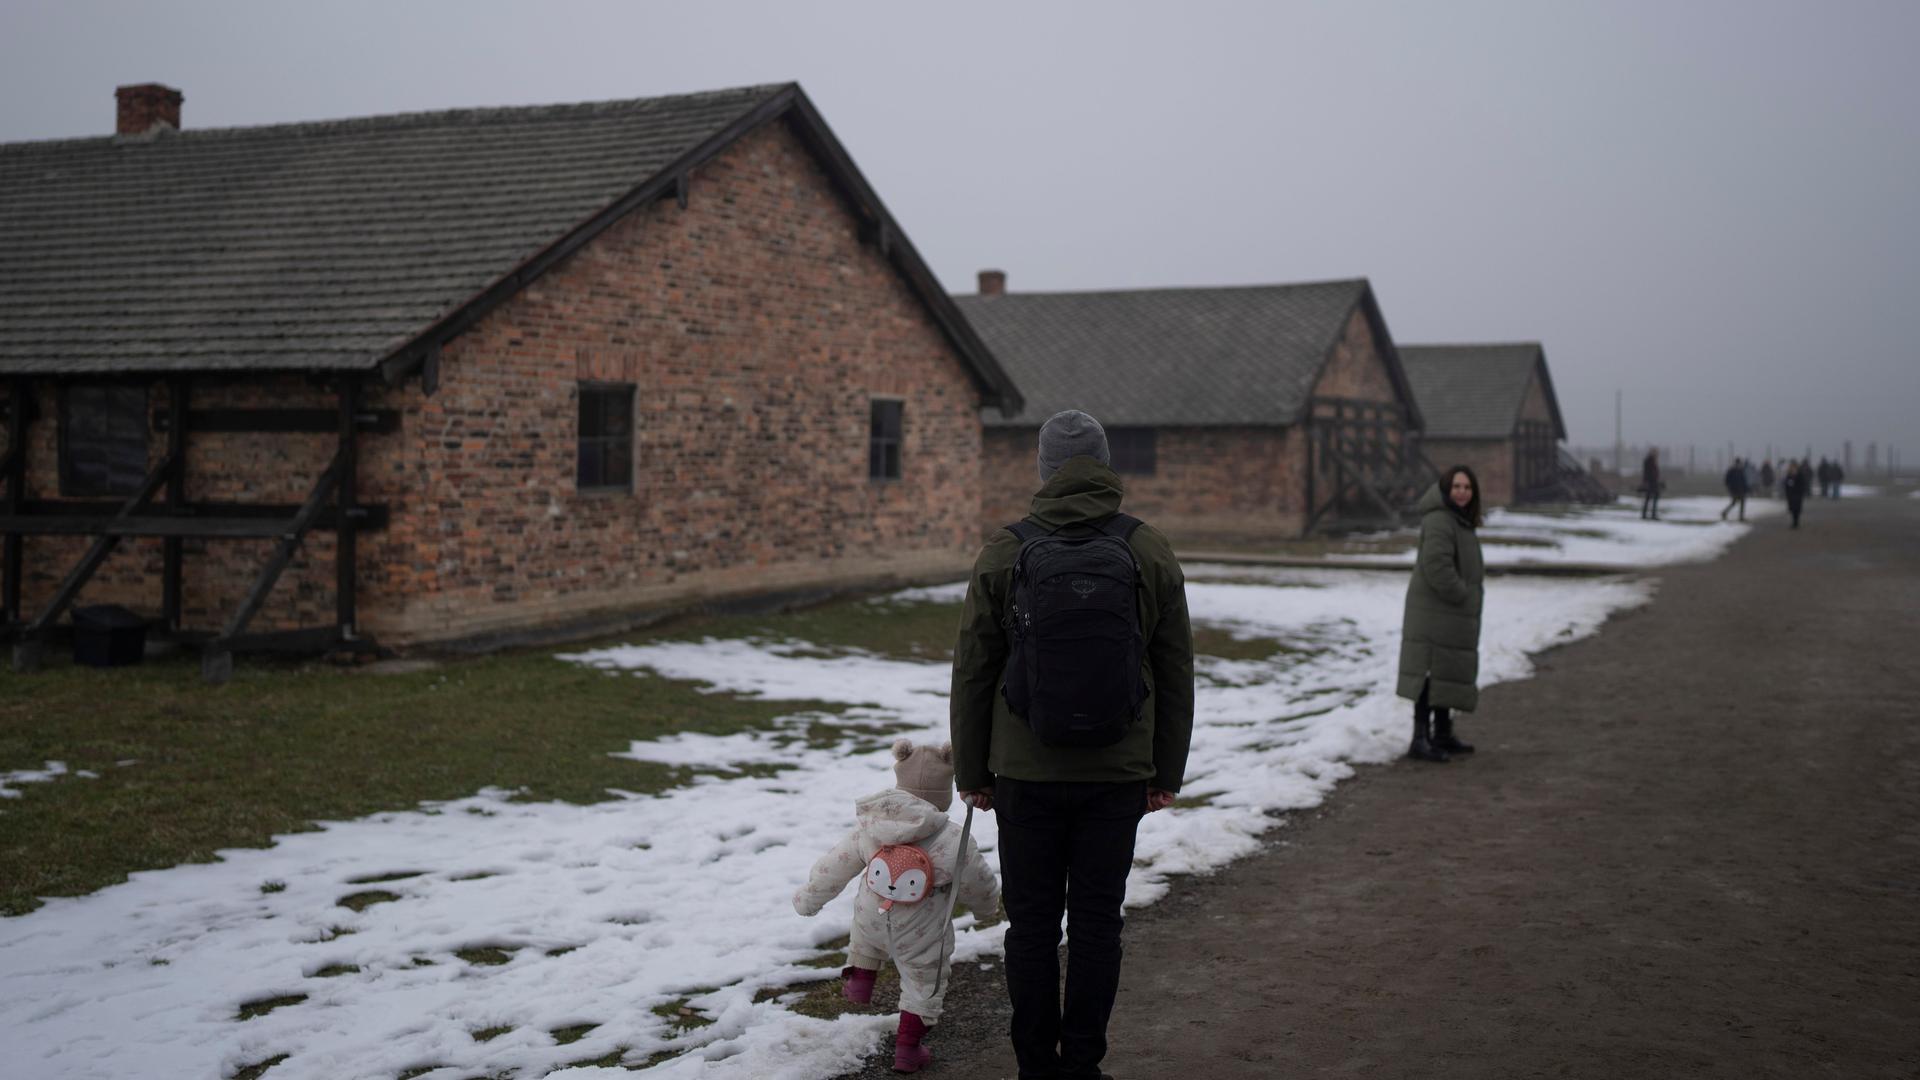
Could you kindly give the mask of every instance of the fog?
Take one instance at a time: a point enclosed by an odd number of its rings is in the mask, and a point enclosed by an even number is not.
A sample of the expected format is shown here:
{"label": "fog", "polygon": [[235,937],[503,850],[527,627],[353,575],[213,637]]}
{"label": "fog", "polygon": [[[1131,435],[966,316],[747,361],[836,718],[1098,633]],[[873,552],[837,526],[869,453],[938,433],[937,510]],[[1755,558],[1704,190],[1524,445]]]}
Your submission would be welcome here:
{"label": "fog", "polygon": [[1920,403],[1920,63],[1920,4],[1814,3],[835,4],[46,2],[13,0],[0,9],[0,142],[111,133],[115,85],[156,80],[183,90],[186,128],[222,127],[442,108],[640,97],[762,82],[800,81],[947,287],[971,292],[978,268],[1004,268],[1012,292],[1370,278],[1398,342],[1543,341],[1573,442],[1612,445],[1617,390],[1627,441],[1840,452],[1842,440],[1920,447],[1910,420]]}

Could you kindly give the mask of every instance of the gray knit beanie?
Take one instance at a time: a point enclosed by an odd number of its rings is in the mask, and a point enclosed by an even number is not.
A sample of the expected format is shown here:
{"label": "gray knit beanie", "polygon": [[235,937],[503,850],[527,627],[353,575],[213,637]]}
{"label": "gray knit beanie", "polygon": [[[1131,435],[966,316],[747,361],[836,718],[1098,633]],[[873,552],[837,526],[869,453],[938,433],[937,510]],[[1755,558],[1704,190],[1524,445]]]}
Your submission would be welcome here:
{"label": "gray knit beanie", "polygon": [[928,745],[915,746],[909,739],[896,740],[892,749],[895,760],[896,786],[944,811],[950,807],[953,791],[952,745],[949,741],[938,746]]}
{"label": "gray knit beanie", "polygon": [[1068,459],[1075,456],[1091,456],[1104,466],[1110,464],[1110,453],[1105,431],[1093,416],[1078,410],[1065,410],[1052,415],[1041,428],[1038,441],[1038,462],[1040,478],[1043,483],[1051,478]]}

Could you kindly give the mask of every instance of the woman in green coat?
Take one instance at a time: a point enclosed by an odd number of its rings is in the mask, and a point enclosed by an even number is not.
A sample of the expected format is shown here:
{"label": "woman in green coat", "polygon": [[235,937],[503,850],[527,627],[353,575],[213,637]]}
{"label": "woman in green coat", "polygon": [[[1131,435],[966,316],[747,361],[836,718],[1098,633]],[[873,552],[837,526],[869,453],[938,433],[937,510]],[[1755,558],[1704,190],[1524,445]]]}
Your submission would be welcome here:
{"label": "woman in green coat", "polygon": [[1421,532],[1417,563],[1409,584],[1404,615],[1397,695],[1414,700],[1414,730],[1409,756],[1422,761],[1447,762],[1453,754],[1471,753],[1474,748],[1456,738],[1452,729],[1452,711],[1472,711],[1477,704],[1478,645],[1483,597],[1484,566],[1476,530],[1481,523],[1481,500],[1477,479],[1470,468],[1458,464],[1444,473],[1437,484],[1420,500]]}

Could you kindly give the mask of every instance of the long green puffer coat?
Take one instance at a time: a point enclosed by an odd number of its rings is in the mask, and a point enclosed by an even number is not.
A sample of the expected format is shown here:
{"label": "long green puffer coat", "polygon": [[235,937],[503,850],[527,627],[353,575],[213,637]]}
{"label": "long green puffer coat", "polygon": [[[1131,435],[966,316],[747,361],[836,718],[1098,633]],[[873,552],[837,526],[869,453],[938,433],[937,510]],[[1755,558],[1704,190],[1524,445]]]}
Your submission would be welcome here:
{"label": "long green puffer coat", "polygon": [[1429,701],[1432,706],[1471,712],[1477,705],[1478,646],[1484,590],[1484,564],[1476,531],[1450,505],[1438,483],[1420,500],[1421,532],[1417,563],[1410,581],[1405,603],[1397,695],[1416,700],[1430,679]]}

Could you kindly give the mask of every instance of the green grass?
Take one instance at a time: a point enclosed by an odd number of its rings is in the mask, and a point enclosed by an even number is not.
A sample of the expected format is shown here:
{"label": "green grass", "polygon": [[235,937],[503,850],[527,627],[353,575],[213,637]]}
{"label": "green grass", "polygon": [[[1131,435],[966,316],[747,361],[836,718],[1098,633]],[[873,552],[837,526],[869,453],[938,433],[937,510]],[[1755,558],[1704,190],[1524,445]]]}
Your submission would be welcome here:
{"label": "green grass", "polygon": [[265,1015],[280,1007],[302,1003],[307,999],[307,995],[290,995],[256,1000],[244,1003],[240,1007],[236,1018],[243,1021]]}
{"label": "green grass", "polygon": [[[131,872],[211,860],[219,848],[267,847],[273,835],[310,829],[314,821],[351,819],[500,786],[531,800],[603,801],[611,788],[654,794],[686,781],[689,771],[607,756],[631,742],[681,732],[729,733],[755,727],[800,710],[838,711],[825,703],[753,701],[658,677],[634,678],[553,659],[553,654],[622,643],[763,633],[775,637],[812,636],[834,646],[911,651],[953,633],[951,605],[886,606],[844,602],[788,616],[695,617],[639,633],[560,647],[449,659],[437,669],[396,675],[368,675],[322,663],[243,659],[227,686],[208,686],[191,656],[117,669],[80,668],[52,654],[43,670],[28,676],[0,670],[0,770],[39,768],[50,759],[100,775],[31,785],[0,814],[0,915],[19,915],[40,906],[37,897],[82,895],[122,880]],[[366,880],[399,880],[399,872]]]}
{"label": "green grass", "polygon": [[[202,681],[196,657],[184,656],[121,669],[84,669],[50,653],[44,670],[27,676],[0,670],[0,770],[39,768],[50,759],[99,774],[29,785],[0,812],[0,917],[32,911],[41,897],[82,895],[124,880],[130,872],[212,860],[219,849],[269,846],[273,835],[309,830],[317,820],[348,820],[499,787],[528,800],[605,801],[610,790],[658,794],[692,778],[691,770],[610,757],[633,741],[684,732],[723,734],[769,725],[777,717],[810,711],[824,715],[794,735],[818,746],[853,737],[857,748],[885,746],[892,733],[864,726],[851,735],[830,721],[842,706],[816,702],[762,701],[700,691],[699,684],[603,671],[555,659],[553,655],[625,643],[753,637],[811,642],[825,655],[855,649],[892,659],[948,660],[960,613],[958,603],[873,603],[859,597],[783,614],[695,616],[619,636],[561,646],[446,659],[434,670],[374,676],[324,663],[243,659],[230,683],[215,688]],[[1263,659],[1288,650],[1284,643],[1200,628],[1194,635],[1199,652],[1234,659]],[[345,882],[338,903],[357,911],[402,897],[382,889],[350,888],[408,879],[423,870],[399,868]],[[260,893],[278,893],[286,884],[269,880]]]}
{"label": "green grass", "polygon": [[585,1023],[552,1030],[550,1034],[558,1045],[567,1045],[578,1041],[599,1025],[595,1023]]}
{"label": "green grass", "polygon": [[680,998],[653,1006],[651,1012],[662,1017],[680,1031],[706,1026],[713,1022],[712,1018],[707,1016],[690,1006],[689,1002],[694,995]]}
{"label": "green grass", "polygon": [[1196,625],[1191,630],[1195,654],[1231,660],[1265,660],[1294,650],[1285,643],[1272,637],[1237,637],[1225,630],[1203,625]]}
{"label": "green grass", "polygon": [[775,615],[737,615],[705,616],[685,620],[658,635],[665,640],[697,640],[709,636],[727,638],[760,637],[774,639],[797,638],[822,648],[821,655],[832,655],[832,651],[858,650],[896,659],[949,662],[957,634],[961,609],[959,603],[871,603],[864,600],[848,600]]}
{"label": "green grass", "polygon": [[282,1054],[242,1068],[234,1073],[232,1080],[259,1080],[269,1069],[283,1061],[287,1060],[290,1055],[286,1054]]}
{"label": "green grass", "polygon": [[397,901],[401,899],[399,895],[382,890],[371,890],[351,894],[340,898],[337,902],[339,906],[345,907],[356,912],[360,912],[376,904]]}

